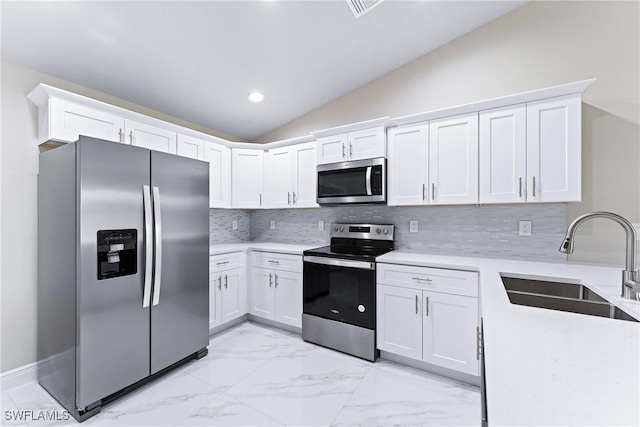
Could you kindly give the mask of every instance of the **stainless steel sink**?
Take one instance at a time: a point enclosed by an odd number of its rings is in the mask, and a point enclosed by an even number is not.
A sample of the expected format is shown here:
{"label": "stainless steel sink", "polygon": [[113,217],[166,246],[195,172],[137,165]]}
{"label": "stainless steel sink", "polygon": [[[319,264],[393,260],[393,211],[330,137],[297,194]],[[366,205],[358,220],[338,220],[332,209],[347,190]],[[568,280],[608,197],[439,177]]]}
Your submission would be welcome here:
{"label": "stainless steel sink", "polygon": [[502,276],[502,280],[511,304],[514,304],[595,316],[638,322],[638,320],[612,304],[590,289],[582,285],[560,282],[517,278]]}

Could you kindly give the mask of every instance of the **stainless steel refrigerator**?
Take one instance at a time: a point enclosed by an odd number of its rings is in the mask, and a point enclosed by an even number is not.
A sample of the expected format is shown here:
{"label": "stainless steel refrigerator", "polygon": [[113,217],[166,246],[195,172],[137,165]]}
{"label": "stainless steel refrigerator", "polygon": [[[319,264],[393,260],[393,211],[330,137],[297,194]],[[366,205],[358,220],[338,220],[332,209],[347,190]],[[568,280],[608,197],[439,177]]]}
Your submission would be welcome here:
{"label": "stainless steel refrigerator", "polygon": [[206,355],[208,342],[209,165],[205,162],[132,146],[80,136],[80,141],[40,153],[39,192],[38,350],[39,359],[38,378],[41,385],[80,422],[98,412],[103,405],[186,361]]}

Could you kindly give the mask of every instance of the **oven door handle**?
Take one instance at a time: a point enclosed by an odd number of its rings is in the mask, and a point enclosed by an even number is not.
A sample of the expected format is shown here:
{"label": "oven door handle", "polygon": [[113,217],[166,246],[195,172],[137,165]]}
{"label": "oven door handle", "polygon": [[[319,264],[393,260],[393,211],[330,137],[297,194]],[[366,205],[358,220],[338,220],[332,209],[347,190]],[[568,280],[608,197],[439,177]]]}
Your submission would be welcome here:
{"label": "oven door handle", "polygon": [[304,256],[303,261],[311,263],[318,264],[333,266],[371,270],[375,270],[375,263],[371,262],[347,260],[314,256]]}

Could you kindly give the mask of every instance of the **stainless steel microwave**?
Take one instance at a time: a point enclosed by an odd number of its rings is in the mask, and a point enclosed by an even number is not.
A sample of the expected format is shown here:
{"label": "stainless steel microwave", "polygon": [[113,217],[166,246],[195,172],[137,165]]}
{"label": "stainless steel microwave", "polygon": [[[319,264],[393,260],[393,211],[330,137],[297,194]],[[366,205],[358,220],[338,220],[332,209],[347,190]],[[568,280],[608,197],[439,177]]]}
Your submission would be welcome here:
{"label": "stainless steel microwave", "polygon": [[323,205],[356,204],[386,204],[386,159],[382,158],[360,160],[322,165],[317,166],[317,203]]}

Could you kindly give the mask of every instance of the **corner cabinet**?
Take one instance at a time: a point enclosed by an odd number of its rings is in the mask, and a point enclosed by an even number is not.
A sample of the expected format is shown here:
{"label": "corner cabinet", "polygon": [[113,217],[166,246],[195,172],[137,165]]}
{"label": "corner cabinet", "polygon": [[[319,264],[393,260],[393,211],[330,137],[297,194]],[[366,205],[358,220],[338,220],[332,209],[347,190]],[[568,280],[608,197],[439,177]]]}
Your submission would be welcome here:
{"label": "corner cabinet", "polygon": [[264,151],[256,149],[233,149],[232,150],[232,208],[242,208],[257,209],[263,207],[264,189]]}
{"label": "corner cabinet", "polygon": [[316,165],[316,143],[312,142],[288,147],[283,147],[269,150],[266,155],[266,208],[290,208],[317,207],[317,193],[316,184],[317,180]]}
{"label": "corner cabinet", "polygon": [[475,376],[479,376],[479,359],[477,335],[479,324],[478,273],[471,272],[380,263],[377,269],[377,347],[381,350]]}
{"label": "corner cabinet", "polygon": [[385,130],[384,125],[372,128],[317,138],[318,164],[324,164],[355,160],[367,159],[381,157],[385,157],[386,153]]}
{"label": "corner cabinet", "polygon": [[251,251],[249,255],[251,264],[250,272],[251,292],[250,314],[299,328],[301,327],[302,305],[302,257],[298,255],[285,254],[268,252]]}
{"label": "corner cabinet", "polygon": [[245,274],[246,270],[245,265],[245,252],[234,253],[219,255],[210,257],[209,268],[210,272],[209,283],[209,327],[210,329],[247,314],[247,290]]}
{"label": "corner cabinet", "polygon": [[480,112],[480,203],[569,202],[581,200],[581,98],[579,94],[554,98],[486,111]]}

